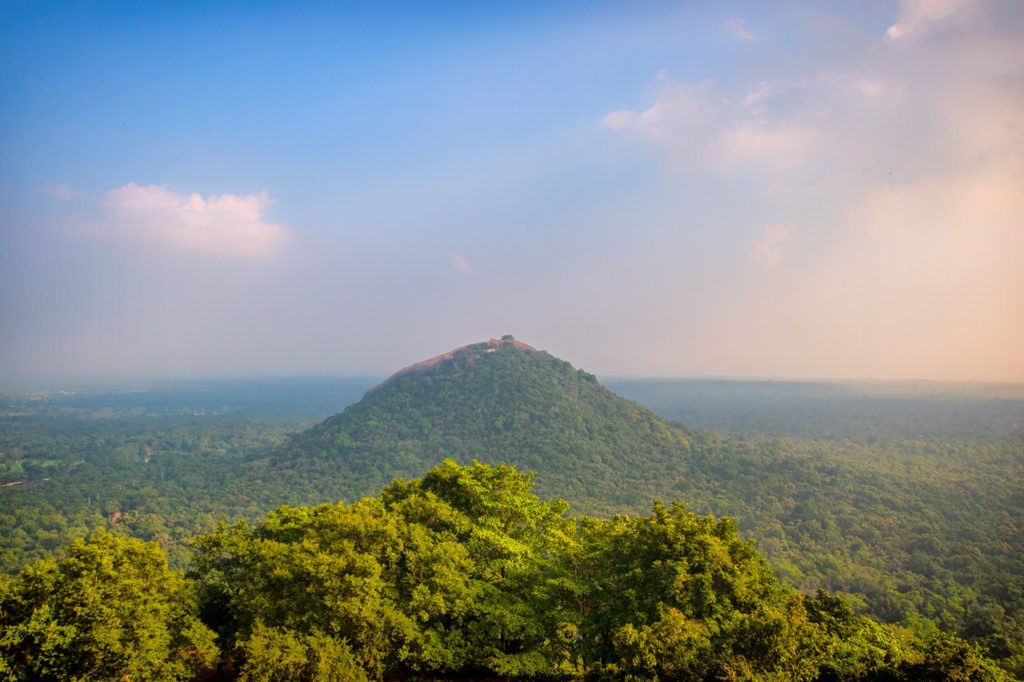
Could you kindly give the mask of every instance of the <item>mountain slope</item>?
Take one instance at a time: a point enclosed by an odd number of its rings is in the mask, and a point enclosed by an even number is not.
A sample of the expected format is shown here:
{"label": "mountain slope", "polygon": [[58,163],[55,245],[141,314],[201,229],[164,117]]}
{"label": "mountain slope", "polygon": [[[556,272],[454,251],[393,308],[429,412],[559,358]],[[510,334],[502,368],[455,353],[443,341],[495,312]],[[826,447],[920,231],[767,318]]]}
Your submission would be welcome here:
{"label": "mountain slope", "polygon": [[394,476],[419,476],[447,456],[464,463],[474,458],[492,463],[503,462],[536,472],[538,493],[565,495],[588,511],[628,511],[646,508],[650,503],[650,483],[662,473],[679,472],[692,450],[689,431],[668,424],[644,407],[613,394],[597,382],[596,378],[546,353],[507,337],[464,347],[402,370],[367,393],[363,400],[300,435],[274,457],[279,465],[336,471],[345,477],[348,496],[368,494]]}

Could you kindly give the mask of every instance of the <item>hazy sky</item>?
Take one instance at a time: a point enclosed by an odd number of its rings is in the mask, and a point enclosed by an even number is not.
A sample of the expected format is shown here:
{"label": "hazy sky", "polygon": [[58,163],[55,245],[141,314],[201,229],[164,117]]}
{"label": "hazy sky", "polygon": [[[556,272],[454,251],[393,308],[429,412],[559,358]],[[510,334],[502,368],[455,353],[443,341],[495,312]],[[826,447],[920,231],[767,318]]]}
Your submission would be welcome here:
{"label": "hazy sky", "polygon": [[386,372],[460,345],[508,333],[597,374],[960,379],[1024,382],[1024,4],[1017,0],[935,0],[820,2],[517,2],[230,3],[2,3],[0,16],[0,378]]}

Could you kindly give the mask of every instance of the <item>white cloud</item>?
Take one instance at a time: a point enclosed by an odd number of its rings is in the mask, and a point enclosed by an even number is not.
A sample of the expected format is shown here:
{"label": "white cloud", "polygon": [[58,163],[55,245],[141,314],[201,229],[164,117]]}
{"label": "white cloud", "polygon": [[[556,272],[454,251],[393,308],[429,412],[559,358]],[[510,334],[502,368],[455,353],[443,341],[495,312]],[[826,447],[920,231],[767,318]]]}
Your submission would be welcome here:
{"label": "white cloud", "polygon": [[752,260],[770,266],[777,266],[781,260],[783,248],[789,240],[793,231],[792,226],[785,224],[776,224],[763,227],[762,236],[749,255]]}
{"label": "white cloud", "polygon": [[[810,375],[838,371],[854,376],[922,376],[1008,380],[1024,373],[1024,309],[1019,300],[1024,288],[1024,233],[1018,216],[1024,215],[1024,103],[1024,16],[1015,0],[981,2],[904,2],[888,36],[853,32],[848,40],[810,46],[800,59],[752,72],[752,78],[680,84],[660,76],[650,85],[651,99],[644,106],[620,109],[602,120],[605,130],[660,151],[682,194],[690,186],[702,188],[682,202],[688,220],[715,199],[703,221],[716,226],[716,238],[766,267],[785,265],[772,279],[732,277],[732,304],[716,306],[715,336],[773,338],[770,356],[783,373]],[[750,359],[747,347],[738,341],[732,355],[722,354],[723,371]],[[774,220],[752,241],[748,226],[767,223]],[[766,45],[766,60],[779,56]]]}
{"label": "white cloud", "polygon": [[722,21],[722,27],[733,35],[737,40],[746,41],[751,41],[755,40],[755,36],[749,29],[744,21],[737,18]]}
{"label": "white cloud", "polygon": [[637,115],[635,112],[627,110],[621,110],[608,113],[601,121],[601,125],[607,128],[618,132],[625,131],[633,125]]}
{"label": "white cloud", "polygon": [[[1012,13],[1012,3],[970,3],[960,0],[904,1],[897,24],[900,35],[915,34],[915,41],[893,41],[877,36],[841,46],[845,53],[818,60],[811,55],[753,84],[741,81],[705,81],[681,84],[661,73],[653,80],[651,102],[644,108],[613,110],[600,121],[604,129],[660,147],[672,167],[702,170],[731,177],[738,173],[768,173],[776,184],[864,183],[867,178],[884,179],[888,171],[898,170],[901,182],[951,171],[985,157],[990,160],[1020,146],[1024,125],[1024,56],[1018,31],[1024,21],[1024,13]],[[957,30],[938,30],[953,25]]]}
{"label": "white cloud", "polygon": [[899,20],[888,28],[886,35],[891,41],[902,38],[938,22],[947,19],[961,10],[968,4],[971,0],[901,0]]}
{"label": "white cloud", "polygon": [[601,125],[607,129],[658,144],[670,154],[674,162],[727,174],[745,170],[792,168],[805,158],[814,131],[802,126],[798,120],[789,120],[772,113],[772,100],[778,91],[778,86],[766,83],[733,97],[714,82],[706,81],[693,85],[677,85],[659,78],[659,89],[655,102],[643,111],[621,110],[611,112],[602,119]]}
{"label": "white cloud", "polygon": [[121,217],[133,236],[185,251],[233,256],[254,259],[266,259],[277,253],[287,241],[288,231],[283,227],[266,222],[262,214],[271,201],[266,192],[246,195],[224,194],[204,197],[197,193],[186,195],[176,193],[163,186],[129,184],[106,193],[106,203]]}

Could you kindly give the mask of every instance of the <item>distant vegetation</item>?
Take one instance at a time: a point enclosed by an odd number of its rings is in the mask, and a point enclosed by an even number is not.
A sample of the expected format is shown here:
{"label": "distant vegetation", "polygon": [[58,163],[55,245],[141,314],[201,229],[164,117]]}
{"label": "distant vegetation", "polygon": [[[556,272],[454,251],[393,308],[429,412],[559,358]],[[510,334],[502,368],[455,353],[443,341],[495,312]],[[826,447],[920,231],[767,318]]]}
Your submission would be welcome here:
{"label": "distant vegetation", "polygon": [[283,502],[281,489],[254,488],[238,471],[247,458],[283,444],[289,436],[357,400],[375,380],[346,378],[169,383],[119,390],[9,394],[0,398],[0,569],[10,575],[31,560],[53,555],[75,538],[83,538],[94,529],[106,528],[117,534],[157,541],[169,552],[175,565],[183,567],[189,558],[184,542],[196,533],[212,530],[219,519],[258,518]]}
{"label": "distant vegetation", "polygon": [[475,679],[622,680],[626,679],[747,680],[1000,680],[1008,678],[975,647],[951,636],[920,638],[856,615],[848,602],[823,591],[809,597],[783,587],[751,544],[739,539],[734,521],[694,515],[683,505],[655,505],[649,517],[568,518],[566,503],[541,501],[531,493],[530,479],[507,466],[458,465],[449,459],[419,480],[391,482],[379,495],[350,504],[279,508],[253,528],[244,523],[198,537],[195,568],[188,579],[168,569],[160,547],[102,533],[71,545],[62,561],[40,561],[0,588],[0,672],[9,680],[174,679],[308,680]]}
{"label": "distant vegetation", "polygon": [[933,382],[835,383],[784,381],[758,381],[695,379],[613,379],[604,383],[616,393],[644,404],[662,417],[697,429],[717,431],[745,437],[793,437],[833,440],[851,439],[870,443],[882,439],[905,438],[949,439],[1005,436],[1024,433],[1024,384],[972,384]]}
{"label": "distant vegetation", "polygon": [[[259,521],[274,507],[352,501],[387,488],[394,477],[419,478],[445,458],[513,463],[520,471],[536,471],[535,490],[543,498],[565,498],[577,513],[604,520],[618,513],[649,515],[652,500],[686,502],[695,513],[735,518],[740,536],[753,539],[783,584],[814,596],[819,588],[843,596],[843,607],[917,634],[918,641],[935,641],[941,632],[956,633],[983,647],[1007,669],[1024,678],[1024,443],[1024,399],[1011,387],[992,394],[900,390],[881,394],[873,388],[811,384],[647,381],[612,383],[617,389],[701,430],[670,424],[643,407],[609,392],[595,378],[550,355],[505,345],[492,352],[481,346],[437,365],[436,371],[397,377],[338,415],[295,436],[289,435],[338,409],[313,404],[294,410],[298,397],[276,412],[272,383],[233,403],[230,388],[200,408],[187,391],[156,406],[146,395],[10,400],[0,428],[0,463],[10,485],[0,492],[0,560],[11,575],[38,558],[65,555],[67,543],[96,529],[158,542],[177,569],[190,565],[190,539],[216,530],[219,519]],[[321,382],[312,386],[338,406],[353,402],[372,382],[366,379],[335,394]]]}

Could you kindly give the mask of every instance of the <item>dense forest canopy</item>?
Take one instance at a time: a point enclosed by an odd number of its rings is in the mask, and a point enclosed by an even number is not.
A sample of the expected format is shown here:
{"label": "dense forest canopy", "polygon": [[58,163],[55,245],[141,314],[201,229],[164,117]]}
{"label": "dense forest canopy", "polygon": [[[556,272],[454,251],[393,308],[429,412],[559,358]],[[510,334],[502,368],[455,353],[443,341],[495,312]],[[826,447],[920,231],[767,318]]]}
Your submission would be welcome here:
{"label": "dense forest canopy", "polygon": [[[615,388],[669,415],[713,431],[682,427],[608,391],[594,377],[542,352],[502,343],[474,345],[435,364],[436,371],[400,374],[355,402],[374,380],[269,382],[135,391],[5,397],[0,434],[0,465],[7,485],[0,489],[0,559],[10,575],[41,558],[67,556],[70,542],[100,528],[118,537],[157,541],[175,570],[189,566],[192,540],[216,530],[219,520],[259,522],[271,508],[358,500],[387,488],[394,477],[420,478],[444,458],[514,464],[521,471],[535,471],[534,486],[542,497],[568,499],[575,514],[597,519],[649,513],[652,499],[685,501],[692,512],[735,518],[740,537],[753,539],[782,584],[812,596],[821,588],[843,596],[849,609],[927,638],[953,632],[986,648],[1006,669],[1024,677],[1024,455],[1019,424],[1024,421],[1024,395],[1004,386],[998,393],[873,389],[834,385],[695,381],[620,381]],[[350,403],[350,408],[314,426],[314,422]]]}
{"label": "dense forest canopy", "polygon": [[570,517],[565,502],[541,500],[532,493],[531,478],[509,466],[459,465],[449,459],[416,481],[393,481],[378,495],[347,504],[279,508],[253,527],[243,522],[199,537],[190,578],[169,569],[159,546],[97,533],[87,542],[75,541],[61,561],[43,560],[24,569],[13,581],[0,585],[0,674],[11,680],[159,679],[324,680],[459,679],[926,680],[1000,680],[1009,678],[976,647],[954,637],[934,636],[924,640],[856,614],[846,601],[822,591],[809,597],[782,585],[750,542],[739,539],[733,520],[694,515],[682,504],[655,504],[649,516]]}

